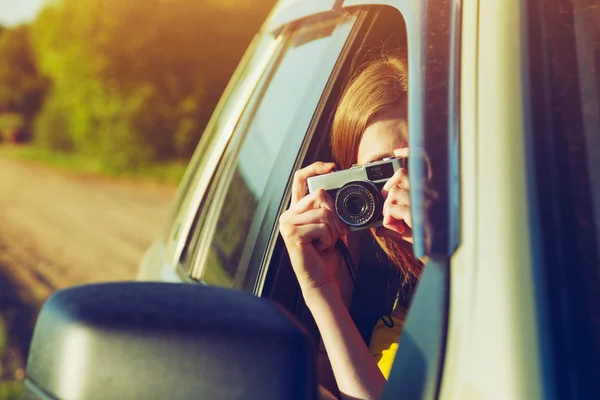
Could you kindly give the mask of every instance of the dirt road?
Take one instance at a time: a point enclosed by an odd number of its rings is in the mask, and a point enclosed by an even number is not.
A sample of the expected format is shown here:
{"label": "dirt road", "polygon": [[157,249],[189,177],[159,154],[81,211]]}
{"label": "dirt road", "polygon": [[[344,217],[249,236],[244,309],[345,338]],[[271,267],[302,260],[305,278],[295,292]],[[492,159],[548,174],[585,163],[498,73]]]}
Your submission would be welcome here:
{"label": "dirt road", "polygon": [[107,180],[85,178],[11,160],[0,158],[0,265],[9,270],[10,275],[17,276],[19,283],[27,286],[35,298],[42,299],[55,289],[76,284],[134,278],[138,263],[146,248],[162,229],[175,188],[116,182]]}

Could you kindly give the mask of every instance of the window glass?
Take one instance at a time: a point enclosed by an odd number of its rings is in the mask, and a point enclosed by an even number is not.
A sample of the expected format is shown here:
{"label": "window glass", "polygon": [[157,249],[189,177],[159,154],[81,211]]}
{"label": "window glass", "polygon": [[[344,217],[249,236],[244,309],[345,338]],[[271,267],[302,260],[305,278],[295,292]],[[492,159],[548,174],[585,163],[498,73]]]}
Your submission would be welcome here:
{"label": "window glass", "polygon": [[[532,31],[531,57],[534,63],[539,56],[539,69],[531,69],[535,134],[534,153],[536,157],[538,185],[540,190],[539,209],[549,289],[550,312],[553,329],[559,381],[565,397],[580,397],[583,389],[592,397],[600,388],[597,377],[600,373],[600,136],[600,2],[587,0],[541,0],[537,2],[532,0],[534,17],[532,24],[539,23],[539,31]],[[543,70],[543,78],[538,77]]]}
{"label": "window glass", "polygon": [[210,159],[222,152],[229,135],[240,114],[249,94],[256,84],[266,66],[266,64],[274,52],[274,48],[277,44],[277,39],[270,34],[261,34],[254,39],[222,97],[208,126],[201,139],[179,187],[175,201],[172,207],[173,221],[168,227],[167,235],[173,235],[166,240],[176,240],[181,231],[181,225],[183,221],[189,219],[187,211],[200,180],[206,174],[212,174],[212,168],[207,168]]}
{"label": "window glass", "polygon": [[287,131],[295,120],[294,116],[302,104],[303,97],[313,83],[313,77],[320,72],[318,67],[330,44],[335,27],[344,20],[326,20],[302,26],[291,33],[285,45],[286,49],[245,132],[241,132],[243,139],[233,171],[222,201],[217,193],[213,201],[213,207],[219,208],[215,232],[210,241],[205,263],[201,258],[203,252],[199,251],[198,268],[204,265],[200,270],[200,279],[209,284],[233,287],[243,280],[244,269],[239,265],[245,242],[261,197],[264,192],[271,170],[276,167],[275,160],[285,141]]}

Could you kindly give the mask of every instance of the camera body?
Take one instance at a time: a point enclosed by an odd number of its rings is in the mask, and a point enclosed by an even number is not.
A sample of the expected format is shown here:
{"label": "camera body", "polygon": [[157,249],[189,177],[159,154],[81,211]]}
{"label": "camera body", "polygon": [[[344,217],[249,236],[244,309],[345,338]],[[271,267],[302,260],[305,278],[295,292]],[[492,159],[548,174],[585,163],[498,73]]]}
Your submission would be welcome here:
{"label": "camera body", "polygon": [[312,177],[307,179],[308,192],[312,193],[317,190],[324,189],[334,200],[336,212],[340,219],[349,226],[350,231],[356,231],[381,226],[383,219],[382,211],[384,200],[381,194],[381,190],[385,184],[399,168],[407,168],[407,158],[390,157],[382,160],[367,164],[353,166],[349,169]]}

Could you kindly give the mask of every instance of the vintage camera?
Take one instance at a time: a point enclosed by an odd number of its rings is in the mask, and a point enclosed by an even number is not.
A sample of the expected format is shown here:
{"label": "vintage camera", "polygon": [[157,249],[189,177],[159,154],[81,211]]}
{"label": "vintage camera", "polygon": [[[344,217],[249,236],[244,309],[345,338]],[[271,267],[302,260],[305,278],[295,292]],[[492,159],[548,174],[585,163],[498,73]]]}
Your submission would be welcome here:
{"label": "vintage camera", "polygon": [[336,212],[340,219],[349,226],[350,230],[354,231],[381,226],[383,218],[382,211],[384,200],[381,194],[381,190],[385,184],[399,168],[407,168],[408,158],[399,158],[391,157],[368,164],[354,166],[349,169],[312,177],[307,179],[308,192],[311,193],[319,189],[325,189],[334,200]]}

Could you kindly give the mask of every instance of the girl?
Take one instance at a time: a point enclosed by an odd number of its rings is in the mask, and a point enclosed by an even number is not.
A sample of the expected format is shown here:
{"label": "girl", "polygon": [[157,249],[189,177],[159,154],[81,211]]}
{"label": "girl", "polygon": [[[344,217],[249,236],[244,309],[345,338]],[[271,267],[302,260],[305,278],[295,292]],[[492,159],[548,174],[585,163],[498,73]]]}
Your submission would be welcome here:
{"label": "girl", "polygon": [[[349,168],[354,164],[364,164],[390,157],[408,157],[407,106],[407,70],[405,62],[398,57],[386,56],[368,64],[358,72],[345,88],[335,114],[331,132],[332,153],[335,163],[317,162],[298,171],[294,176],[291,206],[280,218],[280,229],[305,300],[318,326],[342,398],[380,398],[389,373],[406,313],[405,309],[398,304],[392,313],[393,327],[379,323],[375,327],[368,348],[351,318],[343,298],[338,274],[344,262],[335,245],[340,238],[352,249],[360,248],[362,235],[354,233],[349,235],[349,229],[337,216],[332,199],[323,189],[307,195],[305,191],[307,179],[312,176],[332,172],[336,164],[340,170]],[[412,256],[412,241],[408,175],[406,169],[399,169],[381,190],[385,202],[383,208],[383,226],[370,231],[392,263],[397,267],[406,281],[420,275],[421,263]]]}

